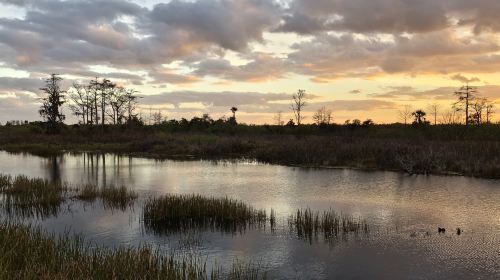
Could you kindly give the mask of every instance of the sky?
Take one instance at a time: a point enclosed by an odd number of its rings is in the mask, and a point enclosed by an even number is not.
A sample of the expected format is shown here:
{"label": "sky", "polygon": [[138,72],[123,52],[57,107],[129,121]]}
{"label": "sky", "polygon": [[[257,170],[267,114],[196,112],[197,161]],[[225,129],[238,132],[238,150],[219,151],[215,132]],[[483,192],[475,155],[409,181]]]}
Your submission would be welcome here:
{"label": "sky", "polygon": [[[38,111],[43,81],[50,73],[61,73],[67,88],[74,82],[85,82],[96,76],[104,77],[141,92],[140,109],[145,119],[152,112],[159,111],[169,119],[189,118],[207,113],[214,118],[231,115],[230,107],[238,107],[237,119],[241,122],[260,124],[273,123],[276,112],[282,112],[285,119],[292,118],[290,100],[293,93],[305,89],[309,97],[305,110],[306,122],[312,122],[312,114],[322,106],[332,110],[334,122],[341,123],[348,119],[372,119],[377,123],[398,122],[398,110],[409,104],[414,109],[425,109],[437,102],[442,113],[449,111],[454,100],[453,92],[467,82],[477,87],[480,95],[494,101],[500,98],[500,0],[490,0],[211,0],[0,0],[0,124],[12,120],[39,120]],[[66,107],[64,113],[72,115]]]}

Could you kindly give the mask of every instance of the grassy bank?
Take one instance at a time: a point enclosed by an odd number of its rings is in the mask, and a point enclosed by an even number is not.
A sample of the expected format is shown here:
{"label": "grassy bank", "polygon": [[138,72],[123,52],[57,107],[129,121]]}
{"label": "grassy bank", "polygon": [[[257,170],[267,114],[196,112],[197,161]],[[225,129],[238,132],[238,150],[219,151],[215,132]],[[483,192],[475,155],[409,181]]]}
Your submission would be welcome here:
{"label": "grassy bank", "polygon": [[347,167],[364,169],[391,170],[406,172],[410,174],[458,174],[488,178],[500,178],[500,125],[486,125],[477,127],[449,126],[438,126],[416,127],[397,125],[390,125],[363,127],[333,126],[322,127],[312,126],[297,127],[293,128],[268,126],[236,126],[223,129],[214,127],[199,129],[182,129],[166,125],[150,126],[132,128],[120,127],[108,127],[103,131],[97,128],[75,127],[67,127],[58,135],[48,135],[28,125],[17,127],[0,127],[0,149],[15,152],[28,152],[40,155],[49,155],[65,151],[83,151],[106,152],[161,158],[178,158],[188,156],[199,158],[249,158],[270,163],[309,166]]}
{"label": "grassy bank", "polygon": [[248,226],[259,225],[265,225],[267,218],[265,211],[261,210],[257,210],[243,202],[227,198],[209,198],[197,195],[167,195],[161,197],[149,199],[144,206],[143,217],[146,228],[159,233],[164,233],[188,231],[192,229],[205,229],[218,230],[228,232],[240,232],[245,230]]}
{"label": "grassy bank", "polygon": [[0,223],[0,249],[2,253],[0,260],[0,279],[112,279],[200,279],[261,279],[265,277],[256,267],[237,263],[227,273],[218,268],[211,269],[208,273],[207,264],[195,257],[189,256],[161,255],[150,248],[144,247],[135,249],[129,248],[121,248],[113,250],[108,250],[100,248],[93,248],[79,238],[49,236],[39,229],[25,226],[7,223]]}

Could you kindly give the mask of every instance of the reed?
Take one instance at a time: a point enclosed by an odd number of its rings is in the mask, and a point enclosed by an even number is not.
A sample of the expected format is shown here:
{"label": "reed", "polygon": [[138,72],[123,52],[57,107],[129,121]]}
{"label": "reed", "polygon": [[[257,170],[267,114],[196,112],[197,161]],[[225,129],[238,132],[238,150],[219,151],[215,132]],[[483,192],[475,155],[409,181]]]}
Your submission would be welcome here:
{"label": "reed", "polygon": [[308,209],[301,209],[297,210],[296,214],[289,217],[289,225],[291,229],[295,231],[300,238],[305,238],[311,240],[321,235],[327,240],[339,237],[344,237],[349,234],[368,233],[369,229],[367,222],[362,219],[343,214],[339,214],[332,209],[321,212]]}
{"label": "reed", "polygon": [[87,185],[79,189],[79,193],[76,197],[82,201],[91,202],[95,202],[98,198],[101,200],[105,207],[125,210],[127,207],[132,206],[133,203],[138,196],[136,192],[127,188],[124,186],[119,187],[113,186],[108,186],[100,188],[94,185]]}
{"label": "reed", "polygon": [[9,175],[0,175],[0,193],[3,194],[2,199],[2,206],[9,215],[16,215],[24,217],[34,216],[45,217],[52,216],[56,214],[62,204],[65,200],[65,195],[71,190],[67,185],[59,183],[52,183],[43,179],[33,179],[21,175],[13,178]]}
{"label": "reed", "polygon": [[265,210],[257,210],[240,201],[227,198],[208,198],[198,195],[182,195],[178,196],[170,195],[166,195],[158,198],[151,198],[144,204],[143,215],[144,221],[146,228],[161,233],[168,233],[193,229],[204,229],[219,230],[227,232],[242,232],[249,226],[256,226],[265,225],[267,219]]}
{"label": "reed", "polygon": [[0,249],[2,253],[0,260],[0,279],[124,279],[183,279],[187,280],[208,279],[259,279],[266,277],[259,270],[250,265],[243,265],[235,264],[229,272],[224,272],[218,266],[207,270],[207,264],[198,257],[189,255],[182,256],[174,254],[161,254],[148,247],[130,248],[123,247],[111,250],[91,246],[81,238],[65,236],[59,237],[46,235],[42,230],[28,226],[9,223],[0,223]]}

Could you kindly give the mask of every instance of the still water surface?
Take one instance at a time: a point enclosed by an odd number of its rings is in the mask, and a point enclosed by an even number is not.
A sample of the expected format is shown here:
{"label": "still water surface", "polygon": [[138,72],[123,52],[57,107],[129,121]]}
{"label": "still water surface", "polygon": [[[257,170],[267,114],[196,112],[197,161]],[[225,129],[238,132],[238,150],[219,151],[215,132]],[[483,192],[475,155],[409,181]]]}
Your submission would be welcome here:
{"label": "still water surface", "polygon": [[[40,225],[50,232],[61,233],[69,232],[81,234],[95,244],[109,247],[148,244],[165,250],[188,251],[193,250],[209,261],[228,266],[234,260],[258,263],[269,272],[268,277],[274,279],[450,279],[500,279],[500,181],[458,177],[430,176],[411,176],[390,172],[366,172],[362,171],[296,168],[241,161],[163,161],[114,155],[70,154],[49,158],[0,152],[0,173],[16,175],[21,174],[77,184],[94,183],[100,185],[124,185],[135,189],[140,195],[134,207],[125,211],[106,209],[98,204],[88,204],[72,201],[67,203],[57,216],[25,219],[25,222]],[[261,209],[277,211],[279,228],[273,232],[269,229],[251,229],[242,234],[226,234],[210,231],[185,235],[157,235],[145,229],[141,220],[141,206],[148,197],[166,194],[198,194],[239,199]],[[366,218],[371,229],[369,236],[359,236],[336,242],[314,241],[310,242],[299,239],[287,229],[287,217],[298,209],[307,207],[320,210],[332,209],[351,215]],[[437,234],[437,227],[446,227],[446,235]],[[465,231],[460,236],[455,233],[457,226]]]}

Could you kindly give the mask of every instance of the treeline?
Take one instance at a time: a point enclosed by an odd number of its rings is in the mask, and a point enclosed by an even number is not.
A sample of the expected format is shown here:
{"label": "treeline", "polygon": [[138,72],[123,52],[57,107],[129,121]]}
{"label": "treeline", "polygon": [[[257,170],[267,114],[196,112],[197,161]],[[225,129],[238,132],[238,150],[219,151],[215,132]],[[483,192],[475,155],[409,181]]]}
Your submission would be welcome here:
{"label": "treeline", "polygon": [[111,124],[130,124],[139,122],[136,111],[137,99],[137,91],[120,86],[107,79],[100,79],[96,78],[86,83],[73,83],[73,86],[68,90],[64,90],[61,85],[63,79],[57,74],[52,74],[49,78],[45,80],[45,87],[40,89],[44,94],[39,112],[46,124],[49,132],[58,132],[66,117],[62,110],[62,105],[67,104],[75,116],[79,119],[79,123],[92,126]]}

